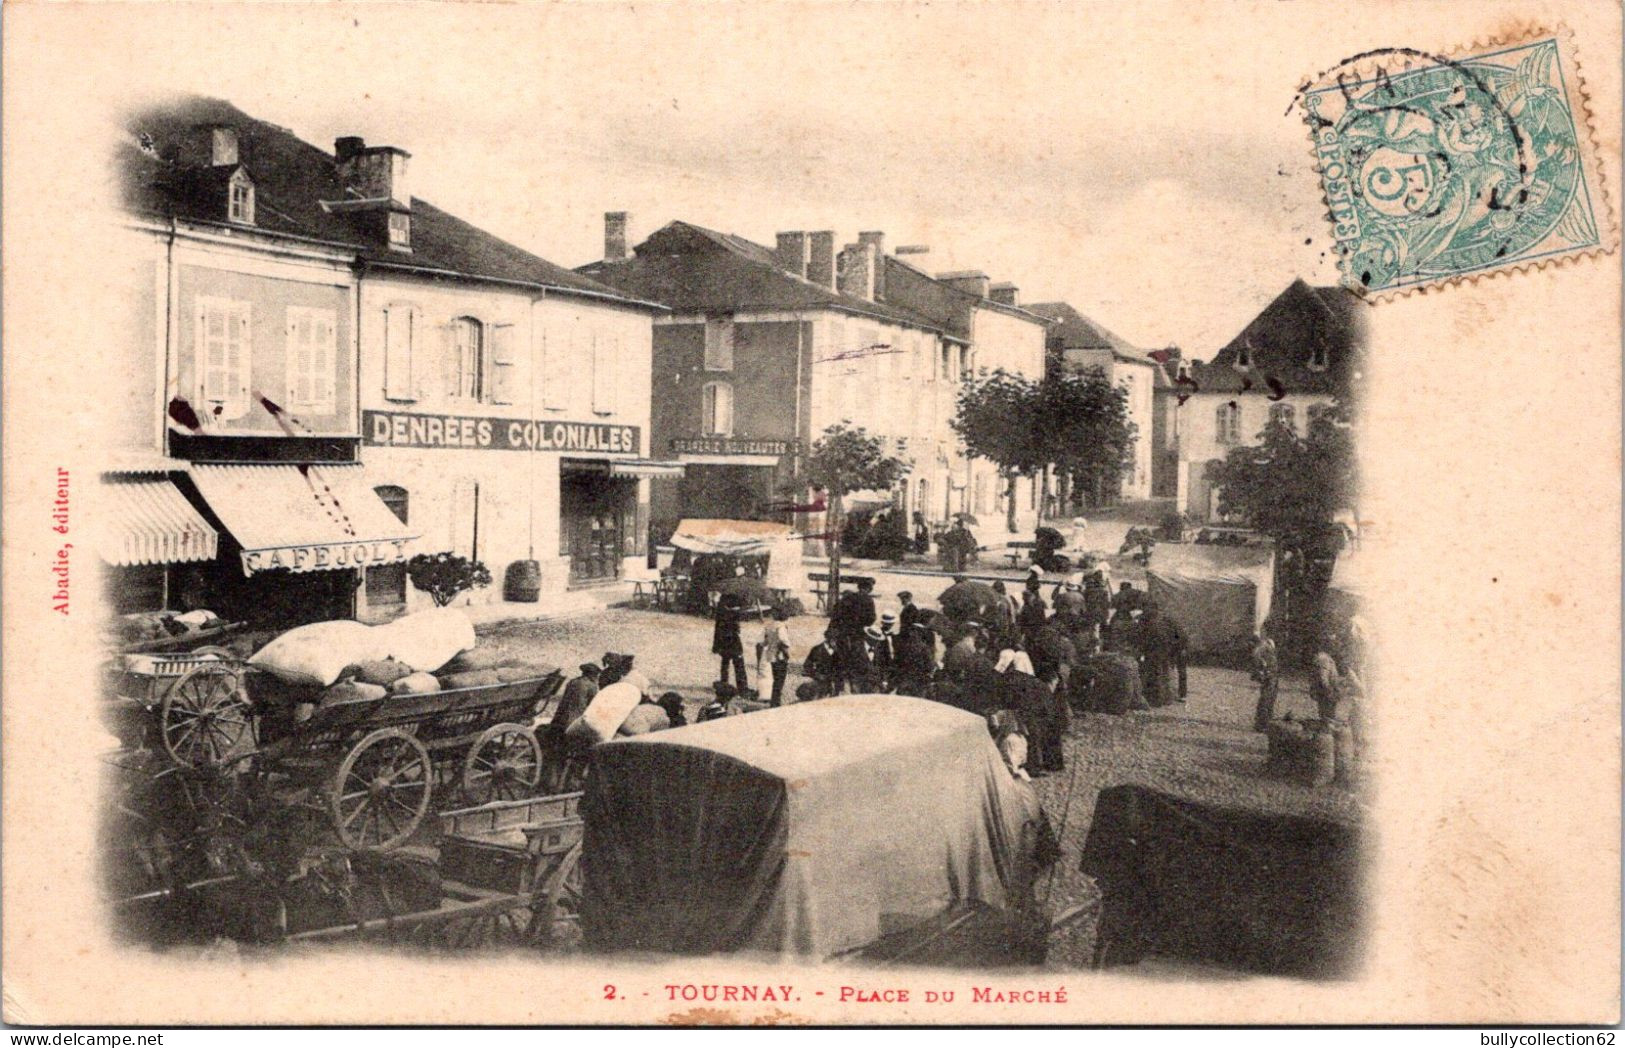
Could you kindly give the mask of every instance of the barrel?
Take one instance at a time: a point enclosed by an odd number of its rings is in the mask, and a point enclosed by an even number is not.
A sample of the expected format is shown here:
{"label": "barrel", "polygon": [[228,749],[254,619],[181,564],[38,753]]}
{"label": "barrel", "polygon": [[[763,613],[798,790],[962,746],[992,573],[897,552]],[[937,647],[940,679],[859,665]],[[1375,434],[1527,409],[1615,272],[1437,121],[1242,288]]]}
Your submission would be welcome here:
{"label": "barrel", "polygon": [[539,562],[535,560],[519,560],[509,564],[505,573],[504,588],[504,597],[506,601],[534,603],[538,601],[540,588],[540,569]]}

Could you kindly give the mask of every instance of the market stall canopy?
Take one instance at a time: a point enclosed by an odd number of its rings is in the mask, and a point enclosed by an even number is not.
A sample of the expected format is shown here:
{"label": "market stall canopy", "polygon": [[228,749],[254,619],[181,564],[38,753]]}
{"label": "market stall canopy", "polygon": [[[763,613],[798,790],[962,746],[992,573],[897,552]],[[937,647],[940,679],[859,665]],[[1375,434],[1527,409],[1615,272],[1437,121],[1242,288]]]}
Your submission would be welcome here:
{"label": "market stall canopy", "polygon": [[585,822],[583,932],[592,948],[699,954],[745,950],[823,958],[861,947],[966,903],[1004,910],[1031,873],[1029,847],[1043,818],[1033,787],[1011,777],[981,718],[943,704],[894,695],[848,695],[745,714],[607,743],[593,750],[581,812]]}
{"label": "market stall canopy", "polygon": [[244,575],[281,568],[294,572],[359,568],[405,561],[417,533],[410,530],[365,482],[364,467],[352,465],[196,465],[190,470],[194,482],[211,509],[241,546]]}
{"label": "market stall canopy", "polygon": [[771,553],[777,544],[791,537],[790,525],[773,522],[709,519],[683,519],[670,540],[673,546],[696,553],[750,556]]}
{"label": "market stall canopy", "polygon": [[1168,543],[1156,545],[1147,574],[1149,597],[1184,630],[1191,654],[1220,653],[1246,649],[1251,637],[1268,618],[1273,600],[1274,553],[1271,548]]}
{"label": "market stall canopy", "polygon": [[102,526],[98,544],[103,560],[114,566],[150,565],[214,560],[218,551],[218,535],[169,479],[144,475],[140,477],[103,477],[101,494],[104,504],[99,514]]}

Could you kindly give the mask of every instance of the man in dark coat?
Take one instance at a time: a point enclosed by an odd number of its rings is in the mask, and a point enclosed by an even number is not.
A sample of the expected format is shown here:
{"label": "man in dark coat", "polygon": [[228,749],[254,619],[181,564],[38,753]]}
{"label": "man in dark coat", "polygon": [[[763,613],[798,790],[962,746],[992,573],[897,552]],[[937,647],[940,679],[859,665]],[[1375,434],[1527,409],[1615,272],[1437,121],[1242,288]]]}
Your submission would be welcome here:
{"label": "man in dark coat", "polygon": [[922,625],[916,624],[905,628],[895,644],[895,661],[892,671],[892,692],[923,698],[934,674],[934,641],[928,628]]}
{"label": "man in dark coat", "polygon": [[719,681],[728,681],[730,665],[734,672],[734,684],[739,690],[747,687],[741,630],[742,615],[739,595],[732,593],[725,593],[720,597],[716,611],[712,653],[720,657]]}
{"label": "man in dark coat", "polygon": [[1029,586],[1023,592],[1023,602],[1018,618],[1017,625],[1020,631],[1024,645],[1030,649],[1034,642],[1037,632],[1048,622],[1048,609],[1036,586]]}
{"label": "man in dark coat", "polygon": [[889,692],[895,690],[893,685],[897,664],[897,617],[889,612],[881,615],[878,639],[870,638],[870,645],[874,672],[877,678],[877,690]]}
{"label": "man in dark coat", "polygon": [[913,594],[908,591],[903,591],[898,594],[901,605],[899,616],[899,632],[904,635],[911,626],[925,622],[928,613],[913,603]]}
{"label": "man in dark coat", "polygon": [[877,666],[877,648],[883,639],[878,627],[869,626],[856,643],[843,642],[839,650],[837,662],[842,680],[852,694],[863,694],[879,692],[881,688],[880,672]]}
{"label": "man in dark coat", "polygon": [[873,626],[877,619],[876,605],[873,596],[873,580],[865,578],[858,582],[856,592],[848,593],[841,596],[831,614],[830,626],[840,640],[860,640],[866,627]]}
{"label": "man in dark coat", "polygon": [[585,710],[599,692],[600,667],[592,663],[583,663],[580,667],[580,675],[565,684],[558,706],[540,739],[546,760],[551,767],[555,786],[562,785],[566,773],[565,763],[572,756],[566,730]]}
{"label": "man in dark coat", "polygon": [[826,631],[822,642],[811,649],[804,662],[803,672],[812,682],[820,698],[836,694],[840,683],[840,672],[838,664],[838,645],[833,629]]}
{"label": "man in dark coat", "polygon": [[1179,687],[1179,669],[1184,661],[1185,638],[1182,631],[1174,621],[1161,612],[1155,602],[1148,602],[1138,625],[1138,645],[1141,655],[1141,674],[1146,700],[1151,707],[1159,707],[1183,700]]}
{"label": "man in dark coat", "polygon": [[1119,592],[1111,598],[1110,605],[1113,614],[1130,614],[1137,611],[1143,612],[1145,603],[1145,594],[1138,590],[1129,582],[1125,581],[1120,584]]}

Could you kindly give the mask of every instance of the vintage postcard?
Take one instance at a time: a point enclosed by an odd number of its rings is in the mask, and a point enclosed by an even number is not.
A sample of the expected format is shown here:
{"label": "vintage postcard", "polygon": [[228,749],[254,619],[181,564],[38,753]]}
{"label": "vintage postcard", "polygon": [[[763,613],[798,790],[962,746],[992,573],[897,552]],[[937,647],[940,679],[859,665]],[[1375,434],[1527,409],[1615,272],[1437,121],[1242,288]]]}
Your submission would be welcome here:
{"label": "vintage postcard", "polygon": [[1616,1023],[1620,1018],[1620,14],[1602,2],[896,4],[9,4],[4,11],[4,1020],[10,1024],[913,1025]]}

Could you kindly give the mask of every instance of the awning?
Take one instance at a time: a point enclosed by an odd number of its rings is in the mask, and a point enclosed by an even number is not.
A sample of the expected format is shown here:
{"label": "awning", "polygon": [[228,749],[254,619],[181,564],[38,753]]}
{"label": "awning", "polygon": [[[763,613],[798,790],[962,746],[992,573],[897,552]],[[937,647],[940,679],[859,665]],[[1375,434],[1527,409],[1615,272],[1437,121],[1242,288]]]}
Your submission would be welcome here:
{"label": "awning", "polygon": [[218,536],[169,479],[148,477],[104,478],[102,489],[101,531],[98,544],[103,559],[113,566],[131,566],[214,560],[218,550]]}
{"label": "awning", "polygon": [[366,483],[364,468],[357,465],[198,465],[191,468],[193,480],[210,507],[241,546],[244,575],[279,569],[294,572],[361,568],[405,561],[416,533],[403,524]]}
{"label": "awning", "polygon": [[670,540],[672,545],[692,552],[712,554],[755,555],[770,553],[777,544],[791,537],[791,529],[788,525],[775,522],[708,519],[683,519]]}
{"label": "awning", "polygon": [[600,459],[566,458],[561,465],[565,473],[588,474],[620,478],[669,477],[681,477],[684,472],[684,464],[676,461],[630,458]]}

